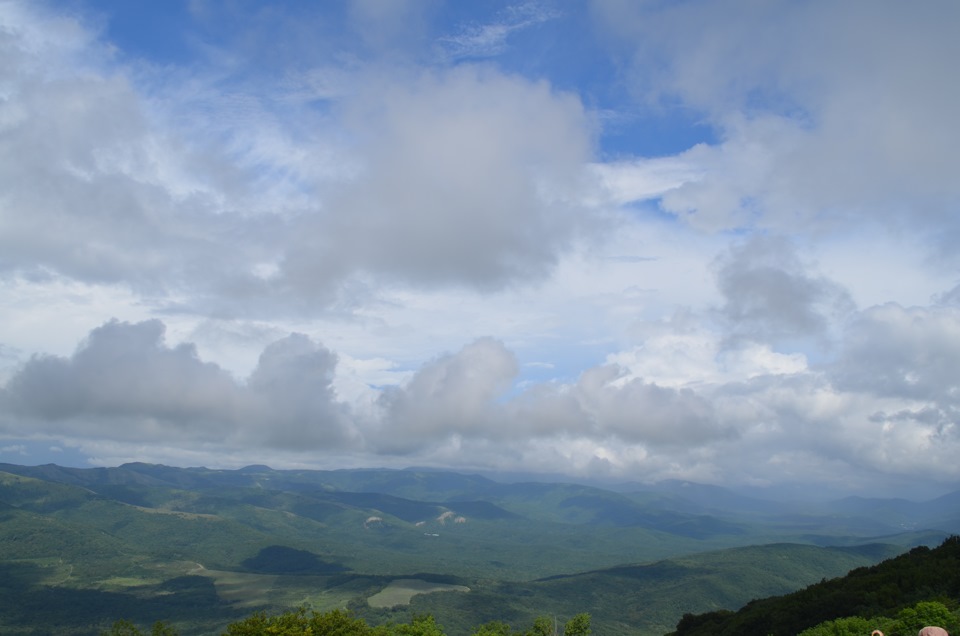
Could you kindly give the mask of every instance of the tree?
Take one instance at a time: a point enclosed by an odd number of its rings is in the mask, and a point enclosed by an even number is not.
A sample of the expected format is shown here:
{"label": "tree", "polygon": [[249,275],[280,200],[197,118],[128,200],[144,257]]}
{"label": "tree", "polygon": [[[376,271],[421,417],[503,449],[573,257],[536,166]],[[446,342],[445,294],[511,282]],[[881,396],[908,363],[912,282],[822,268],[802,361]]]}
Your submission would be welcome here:
{"label": "tree", "polygon": [[294,612],[289,612],[274,616],[267,616],[265,612],[257,612],[245,619],[228,625],[225,636],[262,636],[266,635],[277,636],[308,636],[308,621],[305,608],[301,608]]}
{"label": "tree", "polygon": [[581,613],[576,615],[565,624],[564,631],[564,636],[587,636],[591,634],[590,624],[591,618],[588,613]]}
{"label": "tree", "polygon": [[888,630],[888,620],[881,623],[876,620],[870,620],[860,617],[848,617],[825,622],[801,632],[798,636],[863,636],[870,633],[875,629]]}
{"label": "tree", "polygon": [[167,624],[159,621],[153,625],[149,635],[146,634],[137,627],[132,622],[125,620],[119,620],[114,623],[109,631],[100,632],[102,636],[178,636],[178,632]]}
{"label": "tree", "polygon": [[541,616],[536,618],[531,629],[526,632],[526,636],[554,636],[556,632],[555,625],[555,619],[545,616]]}
{"label": "tree", "polygon": [[363,619],[354,618],[350,612],[336,609],[323,614],[313,613],[309,623],[312,635],[321,636],[363,636],[386,635],[389,630],[384,627],[371,628]]}
{"label": "tree", "polygon": [[445,636],[440,626],[436,624],[435,620],[431,614],[415,615],[409,624],[401,624],[395,627],[394,634],[405,636]]}
{"label": "tree", "polygon": [[903,609],[897,616],[896,626],[897,632],[908,633],[914,633],[925,626],[938,626],[943,627],[952,633],[960,626],[957,619],[946,606],[939,602],[933,601],[921,601],[912,607]]}
{"label": "tree", "polygon": [[[293,612],[289,612],[274,616],[268,616],[262,612],[258,612],[244,620],[228,625],[226,636],[386,636],[390,633],[388,629],[383,627],[372,628],[362,619],[354,618],[350,612],[337,609],[321,614],[313,611],[308,617],[305,607]],[[442,633],[420,632],[399,632],[427,636],[443,636]]]}
{"label": "tree", "polygon": [[471,636],[511,636],[512,632],[509,624],[499,621],[492,621],[476,628]]}

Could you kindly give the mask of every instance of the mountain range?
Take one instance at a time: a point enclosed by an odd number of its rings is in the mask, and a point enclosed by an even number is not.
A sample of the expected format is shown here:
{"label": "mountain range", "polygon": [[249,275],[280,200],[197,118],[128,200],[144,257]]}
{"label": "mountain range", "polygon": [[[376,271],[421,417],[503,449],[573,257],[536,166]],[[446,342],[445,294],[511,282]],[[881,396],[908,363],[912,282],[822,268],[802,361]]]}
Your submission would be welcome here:
{"label": "mountain range", "polygon": [[[592,613],[597,634],[664,634],[686,613],[737,608],[755,598],[784,593],[890,557],[919,545],[932,546],[960,530],[960,492],[927,502],[853,498],[823,503],[767,501],[711,486],[675,481],[610,489],[572,483],[500,482],[484,476],[425,470],[274,470],[264,466],[218,470],[133,463],[111,468],[0,465],[0,567],[15,602],[0,608],[3,633],[92,633],[118,618],[146,621],[169,620],[185,634],[217,633],[226,622],[258,609],[347,607],[374,622],[401,620],[416,612],[431,611],[453,636],[489,620],[525,623],[542,614]],[[396,605],[367,601],[386,592]],[[57,611],[28,612],[39,604]]]}

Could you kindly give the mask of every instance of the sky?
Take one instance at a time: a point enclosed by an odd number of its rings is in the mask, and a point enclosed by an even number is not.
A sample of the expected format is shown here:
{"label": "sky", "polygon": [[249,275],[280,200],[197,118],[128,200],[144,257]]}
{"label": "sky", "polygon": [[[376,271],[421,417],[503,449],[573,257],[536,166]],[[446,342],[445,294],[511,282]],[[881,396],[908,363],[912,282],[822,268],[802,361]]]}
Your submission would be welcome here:
{"label": "sky", "polygon": [[673,478],[737,488],[928,498],[960,488],[960,181],[958,177],[960,4],[952,0],[516,1],[0,0],[0,462],[108,467],[131,461],[230,469],[256,463],[278,468],[421,467],[566,476],[571,479],[646,483]]}

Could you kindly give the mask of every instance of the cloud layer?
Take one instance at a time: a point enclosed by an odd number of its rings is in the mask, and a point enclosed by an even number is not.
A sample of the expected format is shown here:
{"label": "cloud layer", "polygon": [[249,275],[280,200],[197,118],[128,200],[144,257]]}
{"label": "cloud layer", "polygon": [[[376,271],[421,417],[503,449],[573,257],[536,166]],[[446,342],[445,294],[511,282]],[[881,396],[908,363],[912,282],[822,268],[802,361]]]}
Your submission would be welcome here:
{"label": "cloud layer", "polygon": [[[938,478],[947,482],[959,476],[951,457],[960,450],[960,436],[955,423],[960,401],[955,370],[960,364],[960,313],[953,309],[921,310],[890,305],[866,310],[850,326],[846,345],[833,362],[813,368],[798,363],[787,369],[770,368],[767,348],[740,349],[739,366],[721,367],[689,387],[668,386],[636,376],[629,368],[612,362],[588,369],[572,382],[534,384],[513,395],[509,390],[518,372],[517,359],[502,343],[486,337],[424,364],[402,384],[381,390],[373,413],[362,413],[340,399],[333,387],[338,355],[300,333],[269,343],[249,377],[240,381],[214,363],[202,361],[193,345],[166,346],[162,322],[108,323],[94,330],[71,357],[34,356],[13,375],[0,396],[3,433],[14,437],[61,436],[80,446],[104,440],[165,444],[217,443],[228,453],[250,457],[250,447],[330,458],[342,454],[375,462],[461,461],[476,468],[503,459],[501,448],[536,467],[601,472],[609,477],[654,479],[678,476],[705,479],[727,474],[747,483],[775,483],[786,473],[797,478],[817,470],[817,480],[842,483],[851,465],[870,473],[892,473],[907,479]],[[732,359],[720,340],[713,343],[715,364]],[[827,459],[840,463],[841,468],[822,465]],[[646,353],[634,354],[640,367]],[[657,356],[656,338],[648,347]]]}

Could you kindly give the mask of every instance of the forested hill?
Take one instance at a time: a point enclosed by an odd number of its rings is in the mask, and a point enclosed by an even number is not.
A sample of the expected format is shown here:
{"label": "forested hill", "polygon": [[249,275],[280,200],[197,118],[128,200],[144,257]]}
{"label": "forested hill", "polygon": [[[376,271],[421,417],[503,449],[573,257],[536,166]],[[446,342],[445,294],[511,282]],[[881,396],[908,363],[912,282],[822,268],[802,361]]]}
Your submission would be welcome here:
{"label": "forested hill", "polygon": [[937,548],[920,547],[874,566],[857,568],[844,577],[821,582],[794,593],[750,602],[737,612],[719,611],[697,615],[684,615],[672,636],[741,636],[745,634],[765,634],[775,636],[792,636],[826,621],[853,616],[870,617],[895,615],[903,609],[922,601],[935,600],[942,601],[953,609],[960,603],[960,537],[954,536],[947,539]]}

